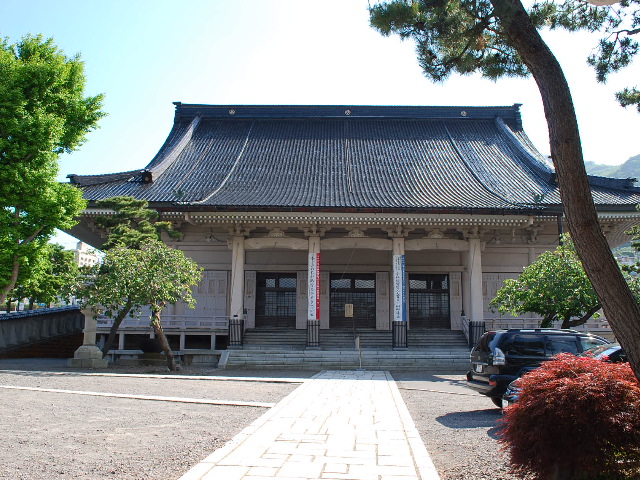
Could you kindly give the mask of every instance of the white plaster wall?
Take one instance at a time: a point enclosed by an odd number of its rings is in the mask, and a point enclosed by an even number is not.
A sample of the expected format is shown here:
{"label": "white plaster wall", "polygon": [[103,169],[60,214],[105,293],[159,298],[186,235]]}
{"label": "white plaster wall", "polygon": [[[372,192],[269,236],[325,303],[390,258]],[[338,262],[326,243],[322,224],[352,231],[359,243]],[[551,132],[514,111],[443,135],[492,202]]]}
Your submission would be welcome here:
{"label": "white plaster wall", "polygon": [[[499,242],[489,239],[484,244],[482,254],[484,318],[494,318],[498,315],[488,310],[488,304],[504,279],[516,277],[526,265],[543,251],[555,248],[557,237],[549,228],[549,232],[536,236],[536,242],[524,242],[523,235],[516,236],[514,243]],[[450,275],[450,286],[452,328],[460,329],[460,313],[468,308],[466,302],[468,291],[466,252],[438,250],[434,251],[406,251],[406,272],[415,273],[442,273]],[[355,273],[362,272],[388,275],[391,271],[392,250],[357,249],[321,250],[321,271],[322,279],[321,328],[328,328],[328,279],[330,273]],[[170,243],[209,271],[231,271],[231,250],[227,244],[226,232],[187,226],[182,241]],[[266,271],[307,272],[308,254],[307,250],[279,249],[246,250],[245,271]],[[204,301],[191,315],[197,316],[201,310],[206,313],[208,302]],[[299,312],[305,318],[299,324],[306,323],[306,310],[300,297]],[[178,306],[176,315],[185,311]],[[385,322],[378,322],[381,328]],[[216,305],[221,305],[218,298]],[[248,320],[251,324],[251,313]]]}
{"label": "white plaster wall", "polygon": [[462,265],[462,254],[459,252],[439,251],[435,252],[424,252],[406,251],[406,262],[407,270],[410,271],[414,270],[416,266],[441,267],[446,267],[442,270],[445,274],[449,266],[458,266]]}

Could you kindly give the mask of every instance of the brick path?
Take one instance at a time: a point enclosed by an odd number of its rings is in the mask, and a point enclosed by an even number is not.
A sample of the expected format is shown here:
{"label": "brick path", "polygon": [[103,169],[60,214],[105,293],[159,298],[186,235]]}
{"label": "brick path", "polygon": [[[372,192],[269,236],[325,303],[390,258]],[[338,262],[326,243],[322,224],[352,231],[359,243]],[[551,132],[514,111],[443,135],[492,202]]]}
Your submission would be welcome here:
{"label": "brick path", "polygon": [[222,448],[214,452],[179,479],[182,480],[305,480],[309,479],[394,480],[440,480],[393,379],[387,371],[326,371],[315,375],[248,427]]}

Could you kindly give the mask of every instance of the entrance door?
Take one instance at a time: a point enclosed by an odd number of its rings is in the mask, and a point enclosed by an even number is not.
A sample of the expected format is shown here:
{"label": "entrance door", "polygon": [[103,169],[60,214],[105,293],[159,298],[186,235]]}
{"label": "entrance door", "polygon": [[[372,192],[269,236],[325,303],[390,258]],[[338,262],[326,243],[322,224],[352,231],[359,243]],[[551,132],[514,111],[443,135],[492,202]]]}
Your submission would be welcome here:
{"label": "entrance door", "polygon": [[409,274],[409,314],[410,328],[433,328],[450,329],[449,287],[448,275],[444,274]]}
{"label": "entrance door", "polygon": [[263,273],[259,272],[256,276],[256,328],[263,327],[295,328],[296,310],[296,289],[297,277],[295,273]]}
{"label": "entrance door", "polygon": [[[330,328],[352,328],[355,322],[356,328],[376,328],[376,296],[375,273],[371,274],[331,274],[330,281]],[[353,304],[353,318],[345,318],[345,304]]]}

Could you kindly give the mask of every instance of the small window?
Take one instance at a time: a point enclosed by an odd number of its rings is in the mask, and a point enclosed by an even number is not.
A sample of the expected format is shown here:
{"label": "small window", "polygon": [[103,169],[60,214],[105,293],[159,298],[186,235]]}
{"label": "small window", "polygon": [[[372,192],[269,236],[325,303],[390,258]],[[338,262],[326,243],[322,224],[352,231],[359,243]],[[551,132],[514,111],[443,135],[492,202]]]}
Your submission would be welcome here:
{"label": "small window", "polygon": [[357,279],[356,277],[355,282],[355,288],[358,289],[374,289],[375,287],[375,280],[371,279]]}
{"label": "small window", "polygon": [[545,357],[545,343],[543,337],[539,335],[514,335],[510,344],[505,344],[501,349],[508,354],[520,356],[528,356]]}
{"label": "small window", "polygon": [[351,278],[342,278],[338,279],[332,279],[331,282],[331,288],[334,289],[339,288],[343,288],[347,289],[351,288]]}
{"label": "small window", "polygon": [[575,337],[571,336],[551,335],[546,337],[546,347],[547,355],[550,356],[556,355],[562,353],[570,353],[574,355],[578,353],[578,345]]}
{"label": "small window", "polygon": [[594,337],[579,337],[579,338],[582,348],[583,351],[599,345],[605,345],[605,340]]}
{"label": "small window", "polygon": [[484,352],[490,352],[491,350],[490,344],[496,335],[495,332],[484,333],[480,339],[474,350]]}
{"label": "small window", "polygon": [[288,288],[295,289],[296,287],[296,277],[280,277],[279,280],[279,287],[282,288]]}

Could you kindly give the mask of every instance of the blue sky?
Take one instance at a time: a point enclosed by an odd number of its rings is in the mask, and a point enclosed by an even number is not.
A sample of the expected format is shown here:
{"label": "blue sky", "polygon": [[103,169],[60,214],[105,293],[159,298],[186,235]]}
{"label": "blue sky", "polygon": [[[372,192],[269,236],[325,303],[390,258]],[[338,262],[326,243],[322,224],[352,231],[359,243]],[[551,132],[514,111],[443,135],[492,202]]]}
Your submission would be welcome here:
{"label": "blue sky", "polygon": [[[417,64],[412,42],[382,37],[368,26],[367,0],[173,0],[113,0],[100,2],[84,0],[27,0],[20,2],[1,0],[0,5],[0,35],[16,41],[27,32],[52,37],[68,56],[80,52],[86,65],[87,94],[104,93],[107,116],[78,151],[61,159],[61,179],[68,174],[99,174],[145,167],[162,145],[173,123],[173,102],[214,104],[475,105],[510,105],[521,102],[524,128],[541,152],[548,153],[547,129],[537,88],[532,79],[508,79],[492,82],[475,76],[455,77],[436,85],[423,76]],[[623,87],[637,85],[639,60],[621,74],[613,75],[607,85],[597,84],[585,60],[597,40],[588,35],[553,32],[544,35],[565,69],[574,97],[586,158],[599,163],[618,164],[640,153],[637,134],[640,130],[640,115],[633,108],[623,109],[614,102],[612,93]]]}

